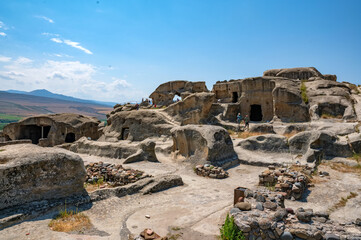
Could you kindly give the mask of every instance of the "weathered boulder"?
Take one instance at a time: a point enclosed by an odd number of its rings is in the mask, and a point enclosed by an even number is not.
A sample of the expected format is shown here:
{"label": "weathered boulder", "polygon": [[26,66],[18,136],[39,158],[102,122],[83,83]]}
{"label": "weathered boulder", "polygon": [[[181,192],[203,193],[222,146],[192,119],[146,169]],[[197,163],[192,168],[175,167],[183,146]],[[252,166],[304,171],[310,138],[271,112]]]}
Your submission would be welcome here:
{"label": "weathered boulder", "polygon": [[173,103],[173,100],[174,96],[178,95],[179,96],[183,99],[189,95],[189,94],[199,92],[208,92],[205,82],[199,82],[179,81],[171,81],[162,84],[158,86],[156,90],[150,95],[150,99],[151,97],[153,101],[153,104],[158,105],[163,105],[167,106]]}
{"label": "weathered boulder", "polygon": [[61,114],[55,114],[32,116],[19,121],[19,122],[6,125],[3,130],[3,134],[7,140],[31,139],[33,144],[38,144],[42,146],[54,146],[60,144],[73,142],[84,136],[93,139],[98,139],[99,135],[98,130],[99,120],[93,117],[70,113],[65,113]]}
{"label": "weathered boulder", "polygon": [[[349,157],[352,156],[352,150],[349,143],[345,140],[340,139],[333,133],[329,131],[307,131],[296,134],[288,140],[290,151],[293,154],[304,154],[307,161],[311,162],[317,160],[320,158],[345,157]],[[353,144],[358,144],[357,138]]]}
{"label": "weathered boulder", "polygon": [[268,70],[263,73],[263,77],[264,76],[283,77],[291,79],[296,79],[303,80],[308,79],[312,77],[323,77],[322,75],[316,68],[312,67],[301,67],[299,68],[294,68],[278,69],[274,69]]}
{"label": "weathered boulder", "polygon": [[177,121],[181,123],[181,125],[192,124],[198,124],[202,123],[207,119],[212,105],[215,101],[215,93],[210,93],[205,92],[201,93],[197,93],[191,94],[187,97],[181,101],[174,103],[167,107],[164,111],[174,118]]}
{"label": "weathered boulder", "polygon": [[141,141],[147,138],[152,137],[160,137],[161,135],[165,135],[170,136],[170,129],[177,125],[165,114],[159,110],[134,110],[125,112],[124,111],[118,112],[108,118],[108,125],[103,129],[104,134],[98,139],[102,141],[116,142],[120,140]]}
{"label": "weathered boulder", "polygon": [[85,138],[81,138],[73,144],[71,145],[69,150],[78,153],[83,153],[87,154],[112,158],[126,159],[124,163],[129,163],[139,161],[143,161],[158,162],[157,158],[155,154],[155,143],[150,140],[145,140],[141,142],[120,141],[116,142],[109,142],[91,141]]}
{"label": "weathered boulder", "polygon": [[334,118],[355,119],[356,117],[353,105],[353,101],[351,99],[351,91],[349,87],[345,83],[341,83],[330,80],[319,79],[319,80],[305,82],[305,84],[310,106],[310,114],[313,119],[317,119],[321,117],[326,118]]}
{"label": "weathered boulder", "polygon": [[209,125],[187,125],[180,127],[176,127],[171,130],[173,141],[173,147],[174,157],[188,160],[194,164],[202,164],[209,162],[215,166],[223,166],[235,163],[238,158],[234,150],[232,141],[227,131],[221,127]]}
{"label": "weathered boulder", "polygon": [[302,98],[300,89],[301,87],[301,81],[292,80],[278,79],[279,78],[273,80],[275,83],[275,87],[272,92],[273,97],[274,101],[274,115],[282,121],[287,122],[304,122],[310,120],[309,112],[307,103],[304,102]]}
{"label": "weathered boulder", "polygon": [[287,142],[287,138],[283,136],[274,134],[264,134],[266,135],[255,136],[244,139],[239,142],[237,146],[239,146],[245,149],[253,151],[259,151],[270,152],[281,153],[288,152],[289,150],[288,144]]}
{"label": "weathered boulder", "polygon": [[40,147],[29,144],[15,145],[4,146],[0,154],[0,210],[16,206],[35,201],[44,200],[60,199],[68,197],[86,194],[83,186],[86,176],[84,165],[82,159],[78,156],[62,149],[53,149]]}
{"label": "weathered boulder", "polygon": [[249,131],[251,132],[266,133],[275,134],[275,132],[273,128],[273,125],[271,124],[255,124],[251,126]]}

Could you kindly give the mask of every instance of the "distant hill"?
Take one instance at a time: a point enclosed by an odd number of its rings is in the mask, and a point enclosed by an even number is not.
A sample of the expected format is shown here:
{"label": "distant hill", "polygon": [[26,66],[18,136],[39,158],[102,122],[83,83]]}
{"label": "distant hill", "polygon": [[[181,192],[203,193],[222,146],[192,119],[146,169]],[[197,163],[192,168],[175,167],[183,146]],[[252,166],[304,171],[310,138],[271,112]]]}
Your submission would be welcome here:
{"label": "distant hill", "polygon": [[14,90],[9,90],[5,92],[11,93],[22,94],[36,96],[41,97],[45,97],[63,100],[68,101],[83,103],[96,104],[102,105],[105,106],[112,107],[117,103],[113,102],[107,102],[90,100],[86,100],[72,97],[60,94],[53,93],[45,89],[37,89],[39,90],[30,91],[30,92]]}
{"label": "distant hill", "polygon": [[[28,116],[40,114],[61,113],[76,113],[96,117],[99,119],[106,119],[106,113],[110,112],[112,109],[109,105],[101,104],[92,101],[86,100],[82,100],[83,102],[79,102],[80,99],[65,96],[58,94],[54,94],[50,92],[41,90],[36,90],[34,94],[42,94],[50,96],[58,95],[58,98],[52,97],[37,96],[25,92],[25,94],[20,91],[16,91],[12,90],[13,93],[5,91],[0,91],[0,114],[6,114],[20,116]],[[63,96],[66,100],[62,99],[61,100],[59,96]],[[73,101],[69,99],[76,99]]]}

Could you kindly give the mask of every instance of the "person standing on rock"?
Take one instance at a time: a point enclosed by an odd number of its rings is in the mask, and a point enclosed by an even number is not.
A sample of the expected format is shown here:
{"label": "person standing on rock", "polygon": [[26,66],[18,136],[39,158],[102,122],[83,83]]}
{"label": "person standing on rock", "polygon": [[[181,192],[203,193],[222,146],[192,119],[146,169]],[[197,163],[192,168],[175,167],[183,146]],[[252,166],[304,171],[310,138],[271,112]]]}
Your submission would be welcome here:
{"label": "person standing on rock", "polygon": [[247,130],[245,129],[249,130],[249,118],[247,114],[244,119],[245,125],[244,130]]}
{"label": "person standing on rock", "polygon": [[238,133],[240,130],[240,124],[242,120],[242,117],[240,113],[239,112],[236,119],[238,126]]}

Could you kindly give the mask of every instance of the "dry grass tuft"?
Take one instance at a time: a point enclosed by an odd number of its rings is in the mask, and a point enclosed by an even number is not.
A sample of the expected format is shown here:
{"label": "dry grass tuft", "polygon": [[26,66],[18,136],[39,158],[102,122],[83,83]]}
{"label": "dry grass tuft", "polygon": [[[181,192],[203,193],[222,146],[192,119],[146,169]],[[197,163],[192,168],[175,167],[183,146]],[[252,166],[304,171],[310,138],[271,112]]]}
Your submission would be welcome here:
{"label": "dry grass tuft", "polygon": [[322,177],[318,176],[312,176],[312,178],[310,178],[311,183],[315,184],[319,184],[322,183],[327,182],[327,178]]}
{"label": "dry grass tuft", "polygon": [[323,164],[330,167],[331,169],[344,173],[353,173],[357,174],[361,176],[361,165],[358,163],[357,165],[353,166],[348,165],[344,163],[329,162],[327,163],[321,163]]}
{"label": "dry grass tuft", "polygon": [[326,119],[336,119],[334,118],[338,119],[342,119],[344,117],[341,115],[336,115],[336,116],[326,113],[322,113],[321,118]]}
{"label": "dry grass tuft", "polygon": [[354,198],[358,196],[358,194],[353,192],[350,192],[350,193],[346,198],[342,197],[341,198],[338,203],[337,203],[330,208],[328,210],[329,214],[330,213],[342,207],[346,206],[347,203],[349,199],[350,199]]}
{"label": "dry grass tuft", "polygon": [[87,216],[82,213],[71,211],[67,211],[66,208],[63,212],[62,210],[59,215],[49,223],[49,226],[51,230],[61,232],[67,232],[80,231],[91,228],[92,226],[90,220]]}
{"label": "dry grass tuft", "polygon": [[266,133],[256,132],[252,132],[244,131],[246,132],[241,131],[243,132],[238,132],[231,130],[227,130],[231,137],[236,138],[240,138],[244,139],[249,137],[262,135]]}
{"label": "dry grass tuft", "polygon": [[297,131],[293,130],[295,131],[291,131],[290,133],[286,133],[282,135],[289,139],[290,138],[295,135],[301,132]]}
{"label": "dry grass tuft", "polygon": [[244,139],[250,137],[255,136],[264,135],[264,133],[258,132],[241,132],[237,134],[237,137],[240,138]]}

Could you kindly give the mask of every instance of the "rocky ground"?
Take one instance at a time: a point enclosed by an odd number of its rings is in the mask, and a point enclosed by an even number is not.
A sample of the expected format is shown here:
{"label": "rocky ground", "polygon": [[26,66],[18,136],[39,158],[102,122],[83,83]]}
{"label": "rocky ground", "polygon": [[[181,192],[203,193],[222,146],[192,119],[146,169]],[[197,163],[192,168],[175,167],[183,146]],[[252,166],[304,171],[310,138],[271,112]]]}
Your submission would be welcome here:
{"label": "rocky ground", "polygon": [[[48,226],[51,219],[57,212],[53,212],[34,220],[24,222],[5,229],[0,232],[2,239],[109,239],[128,239],[130,234],[137,235],[146,228],[153,228],[160,236],[173,235],[174,239],[200,240],[216,239],[221,225],[227,213],[233,206],[233,189],[239,186],[255,189],[258,184],[258,175],[267,168],[247,165],[239,165],[227,170],[230,177],[223,179],[216,179],[206,178],[196,175],[191,167],[171,162],[168,158],[158,154],[159,163],[142,162],[127,164],[127,167],[143,171],[147,174],[154,175],[169,173],[180,175],[185,185],[154,194],[146,195],[137,194],[119,198],[114,197],[94,203],[90,209],[84,211],[94,225],[93,229],[87,231],[83,234],[76,233],[72,234],[51,231]],[[332,212],[330,218],[336,221],[351,221],[361,214],[360,206],[361,200],[361,185],[360,176],[353,173],[342,173],[334,170],[329,166],[320,166],[321,170],[329,172],[330,176],[318,177],[314,180],[315,186],[307,193],[305,198],[300,201],[285,200],[285,206],[295,208],[302,207],[323,211],[327,210],[337,203],[341,197],[347,196],[351,192],[357,192],[358,196],[352,199],[343,207]],[[85,155],[80,155],[86,164],[102,161],[108,163],[122,164],[122,160]],[[151,218],[145,218],[146,214]]]}

